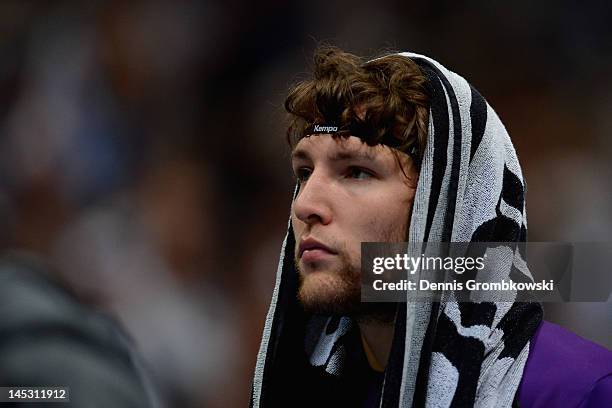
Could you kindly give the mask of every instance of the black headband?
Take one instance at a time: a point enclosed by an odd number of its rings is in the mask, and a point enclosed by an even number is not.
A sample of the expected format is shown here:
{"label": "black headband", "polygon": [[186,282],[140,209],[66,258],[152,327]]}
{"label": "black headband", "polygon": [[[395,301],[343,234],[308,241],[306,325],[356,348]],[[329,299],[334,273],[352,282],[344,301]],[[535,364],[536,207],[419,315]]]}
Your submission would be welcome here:
{"label": "black headband", "polygon": [[[369,128],[369,127],[365,122],[352,122],[347,126],[343,126],[341,127],[335,124],[325,123],[314,123],[306,128],[303,134],[304,137],[322,134],[327,134],[346,137],[351,136],[355,136],[365,141],[369,139],[367,136],[372,134],[374,130]],[[401,141],[394,137],[386,136],[382,138],[380,143],[396,149],[401,145]],[[406,153],[419,165],[421,160],[419,156],[417,143],[416,142],[411,145]]]}

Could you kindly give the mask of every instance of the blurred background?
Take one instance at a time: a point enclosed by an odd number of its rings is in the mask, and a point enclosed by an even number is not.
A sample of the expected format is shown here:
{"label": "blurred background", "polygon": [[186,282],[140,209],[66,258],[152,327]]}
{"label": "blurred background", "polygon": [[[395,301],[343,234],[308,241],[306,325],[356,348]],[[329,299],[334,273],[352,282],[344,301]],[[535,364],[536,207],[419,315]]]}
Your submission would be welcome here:
{"label": "blurred background", "polygon": [[[469,79],[497,110],[514,141],[527,179],[530,241],[610,241],[612,233],[612,52],[611,7],[605,2],[593,2],[588,6],[559,1],[469,2],[399,2],[312,1],[299,3],[277,1],[79,1],[19,1],[0,2],[0,242],[2,249],[23,248],[47,257],[58,268],[56,273],[89,302],[117,316],[137,343],[169,407],[246,407],[263,322],[272,291],[278,255],[286,227],[292,187],[282,105],[287,87],[306,73],[315,44],[325,40],[357,54],[372,55],[383,49],[409,50],[429,55]],[[557,305],[546,305],[546,318],[601,344],[612,347],[612,302]]]}

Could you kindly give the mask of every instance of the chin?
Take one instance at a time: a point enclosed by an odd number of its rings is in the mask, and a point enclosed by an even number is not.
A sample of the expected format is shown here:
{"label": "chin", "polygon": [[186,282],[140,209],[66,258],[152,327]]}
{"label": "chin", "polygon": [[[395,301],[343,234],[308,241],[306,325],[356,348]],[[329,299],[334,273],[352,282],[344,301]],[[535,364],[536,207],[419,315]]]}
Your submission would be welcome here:
{"label": "chin", "polygon": [[359,307],[360,301],[360,287],[341,278],[337,273],[333,273],[326,271],[318,271],[305,274],[300,273],[300,285],[298,293],[298,297],[306,312],[313,314],[336,315],[350,315]]}

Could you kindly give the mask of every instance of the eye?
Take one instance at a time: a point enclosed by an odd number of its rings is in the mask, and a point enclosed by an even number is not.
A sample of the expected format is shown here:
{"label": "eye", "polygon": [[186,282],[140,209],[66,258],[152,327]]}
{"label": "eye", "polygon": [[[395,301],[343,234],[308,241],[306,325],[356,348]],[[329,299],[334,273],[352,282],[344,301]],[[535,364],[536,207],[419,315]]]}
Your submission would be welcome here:
{"label": "eye", "polygon": [[361,167],[353,166],[352,166],[348,168],[347,175],[349,178],[361,180],[370,178],[374,176],[374,174],[370,171]]}
{"label": "eye", "polygon": [[310,176],[312,172],[312,170],[306,167],[299,167],[295,172],[295,177],[298,183],[302,184],[303,183],[307,181]]}

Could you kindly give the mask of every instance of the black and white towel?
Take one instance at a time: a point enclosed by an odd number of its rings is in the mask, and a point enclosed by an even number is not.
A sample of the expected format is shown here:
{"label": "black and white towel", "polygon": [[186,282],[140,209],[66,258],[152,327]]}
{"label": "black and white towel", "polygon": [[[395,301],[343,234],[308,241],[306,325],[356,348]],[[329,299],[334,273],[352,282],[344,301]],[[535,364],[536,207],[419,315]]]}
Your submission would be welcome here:
{"label": "black and white towel", "polygon": [[[465,79],[428,57],[411,53],[401,53],[417,63],[427,77],[431,101],[428,137],[415,198],[409,233],[410,242],[521,242],[526,240],[527,230],[524,193],[525,185],[515,150],[504,126],[489,104]],[[542,309],[539,303],[511,302],[457,302],[452,293],[448,293],[438,302],[408,302],[399,308],[391,354],[384,378],[380,407],[512,407],[529,351],[529,343],[542,318]],[[298,280],[293,264],[294,239],[290,224],[281,252],[275,287],[266,321],[255,371],[251,402],[252,407],[274,406],[274,394],[288,388],[299,390],[299,377],[305,363],[298,355],[306,353],[307,364],[321,367],[332,376],[342,377],[347,353],[343,343],[353,323],[348,318],[329,319],[325,322],[304,315],[296,299]],[[533,280],[518,252],[510,254],[508,265],[502,269],[514,279]]]}

